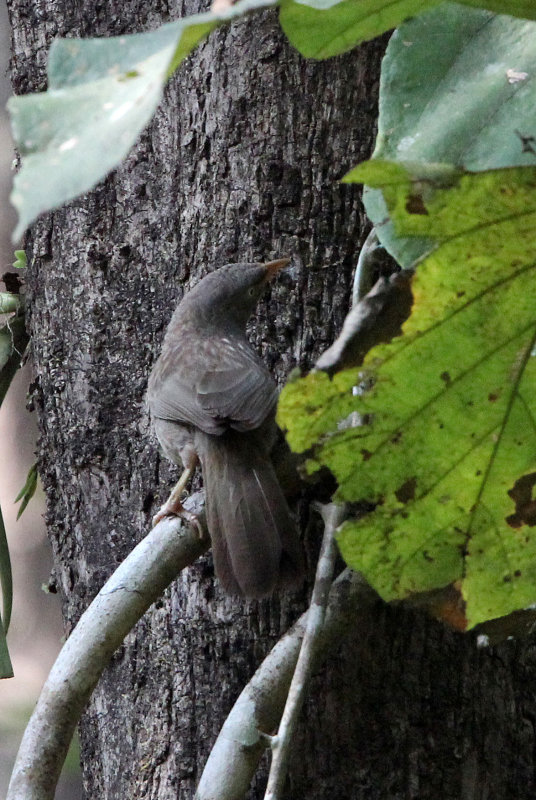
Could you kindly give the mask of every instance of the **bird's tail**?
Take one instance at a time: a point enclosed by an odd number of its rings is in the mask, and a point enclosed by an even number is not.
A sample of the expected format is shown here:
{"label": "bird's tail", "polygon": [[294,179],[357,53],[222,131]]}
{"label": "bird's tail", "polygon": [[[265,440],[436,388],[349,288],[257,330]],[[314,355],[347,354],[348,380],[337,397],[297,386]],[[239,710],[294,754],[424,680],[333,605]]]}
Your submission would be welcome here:
{"label": "bird's tail", "polygon": [[228,593],[258,598],[270,595],[277,586],[295,584],[303,575],[303,554],[296,527],[266,449],[257,432],[240,433],[235,431],[228,431],[220,436],[196,435],[196,448],[201,461],[205,488],[207,523],[212,542],[215,571],[223,587]]}

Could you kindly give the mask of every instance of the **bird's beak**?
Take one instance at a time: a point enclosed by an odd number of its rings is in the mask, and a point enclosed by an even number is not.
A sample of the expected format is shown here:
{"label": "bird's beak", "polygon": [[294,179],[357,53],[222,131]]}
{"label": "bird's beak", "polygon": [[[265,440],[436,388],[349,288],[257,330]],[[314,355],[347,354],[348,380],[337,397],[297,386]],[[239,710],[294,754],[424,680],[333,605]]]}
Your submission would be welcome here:
{"label": "bird's beak", "polygon": [[282,258],[277,260],[276,260],[265,263],[264,266],[266,270],[266,282],[271,281],[278,272],[289,264],[291,260],[290,258]]}

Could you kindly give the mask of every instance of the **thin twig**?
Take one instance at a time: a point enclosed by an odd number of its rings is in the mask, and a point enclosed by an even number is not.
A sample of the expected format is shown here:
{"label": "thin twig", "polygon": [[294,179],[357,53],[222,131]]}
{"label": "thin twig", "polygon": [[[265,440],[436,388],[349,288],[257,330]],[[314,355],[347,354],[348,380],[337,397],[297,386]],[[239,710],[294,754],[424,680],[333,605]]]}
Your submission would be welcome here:
{"label": "thin twig", "polygon": [[334,535],[336,529],[342,522],[347,514],[344,506],[331,503],[320,507],[325,527],[311,601],[307,614],[307,625],[297,664],[292,680],[277,736],[272,738],[272,746],[273,756],[264,800],[279,800],[286,776],[289,754],[299,715],[305,698],[306,690],[316,664],[319,640],[324,624],[329,592],[332,583],[337,550]]}
{"label": "thin twig", "polygon": [[[134,625],[182,569],[195,561],[209,546],[208,539],[201,541],[197,532],[177,518],[165,518],[131,552],[110,578],[82,616],[61,651],[48,677],[24,734],[16,760],[6,800],[53,800],[58,779],[73,733],[85,705],[114,652]],[[202,494],[190,497],[190,510],[200,513]]]}

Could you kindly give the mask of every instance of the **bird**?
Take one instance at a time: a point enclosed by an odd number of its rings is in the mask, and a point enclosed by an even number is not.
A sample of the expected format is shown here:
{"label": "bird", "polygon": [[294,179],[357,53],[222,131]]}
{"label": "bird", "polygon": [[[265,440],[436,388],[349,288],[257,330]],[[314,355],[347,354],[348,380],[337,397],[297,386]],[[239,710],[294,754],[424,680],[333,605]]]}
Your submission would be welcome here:
{"label": "bird", "polygon": [[207,275],[181,298],[164,336],[161,352],[151,372],[148,384],[147,399],[154,430],[164,455],[185,469],[170,497],[152,522],[172,513],[183,515],[194,525],[198,521],[182,507],[181,496],[199,462],[203,475],[207,526],[212,546],[215,572],[225,592],[247,598],[261,598],[271,595],[277,589],[298,583],[303,574],[303,553],[296,526],[276,474],[270,455],[278,433],[275,419],[278,392],[274,380],[246,337],[246,325],[268,283],[291,259],[283,258],[271,262],[227,264]]}

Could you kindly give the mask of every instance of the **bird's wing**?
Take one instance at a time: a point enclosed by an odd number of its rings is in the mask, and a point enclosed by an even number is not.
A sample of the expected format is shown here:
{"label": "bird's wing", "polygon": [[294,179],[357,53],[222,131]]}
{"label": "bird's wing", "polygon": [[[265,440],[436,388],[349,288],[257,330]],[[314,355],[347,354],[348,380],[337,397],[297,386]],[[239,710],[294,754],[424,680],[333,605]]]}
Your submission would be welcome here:
{"label": "bird's wing", "polygon": [[164,350],[161,357],[161,369],[153,371],[149,384],[148,400],[153,416],[163,419],[188,423],[210,434],[220,434],[229,427],[242,431],[258,428],[272,411],[277,401],[277,392],[274,382],[265,366],[244,341],[223,338],[218,340],[216,349],[211,339],[200,340],[198,336],[190,344],[184,336],[174,350]]}
{"label": "bird's wing", "polygon": [[206,371],[197,386],[198,399],[201,405],[212,417],[226,420],[229,426],[237,430],[249,430],[259,427],[275,407],[277,400],[277,390],[275,384],[266,367],[247,343],[236,340],[222,339],[220,343],[220,349],[218,361],[214,363],[212,369]]}

